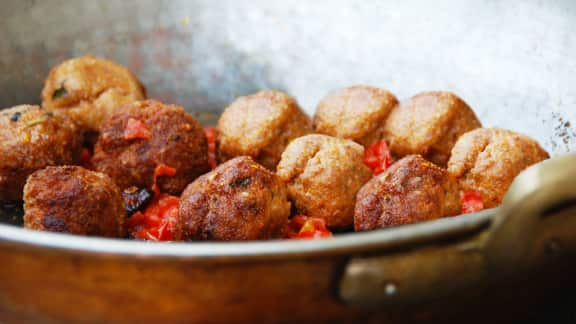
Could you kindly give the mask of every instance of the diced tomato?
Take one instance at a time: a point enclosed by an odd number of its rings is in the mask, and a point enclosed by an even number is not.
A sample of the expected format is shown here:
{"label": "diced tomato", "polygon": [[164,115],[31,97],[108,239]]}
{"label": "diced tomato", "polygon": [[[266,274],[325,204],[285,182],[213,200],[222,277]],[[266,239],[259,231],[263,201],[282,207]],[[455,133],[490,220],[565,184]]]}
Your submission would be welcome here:
{"label": "diced tomato", "polygon": [[216,128],[212,127],[206,127],[205,126],[204,131],[206,135],[208,144],[208,150],[209,164],[211,168],[212,169],[213,169],[217,166],[216,153],[216,138],[217,132]]}
{"label": "diced tomato", "polygon": [[131,237],[142,240],[163,241],[170,241],[174,239],[174,233],[176,224],[178,220],[178,216],[179,198],[171,195],[163,194],[158,198],[151,202],[143,212],[137,212],[127,219],[127,223],[128,231]]}
{"label": "diced tomato", "polygon": [[466,190],[461,193],[461,200],[462,208],[461,212],[462,214],[478,212],[484,209],[481,193],[475,190]]}
{"label": "diced tomato", "polygon": [[83,148],[81,158],[81,166],[85,168],[90,170],[94,168],[92,168],[91,157],[91,151],[87,148]]}
{"label": "diced tomato", "polygon": [[175,168],[173,168],[161,163],[158,163],[154,171],[153,180],[153,184],[152,189],[157,195],[161,192],[158,186],[158,178],[162,176],[172,176],[176,175],[177,171]]}
{"label": "diced tomato", "polygon": [[305,215],[296,215],[289,221],[288,226],[286,231],[286,235],[288,238],[301,239],[312,239],[332,237],[332,234],[326,227],[325,221],[323,219],[304,216]]}
{"label": "diced tomato", "polygon": [[151,132],[142,121],[133,118],[129,118],[126,127],[124,131],[124,137],[126,140],[139,139],[149,139],[153,136]]}
{"label": "diced tomato", "polygon": [[374,175],[378,175],[388,168],[393,162],[390,151],[385,141],[380,141],[375,143],[368,147],[365,151],[364,158],[364,162],[367,166],[373,170]]}

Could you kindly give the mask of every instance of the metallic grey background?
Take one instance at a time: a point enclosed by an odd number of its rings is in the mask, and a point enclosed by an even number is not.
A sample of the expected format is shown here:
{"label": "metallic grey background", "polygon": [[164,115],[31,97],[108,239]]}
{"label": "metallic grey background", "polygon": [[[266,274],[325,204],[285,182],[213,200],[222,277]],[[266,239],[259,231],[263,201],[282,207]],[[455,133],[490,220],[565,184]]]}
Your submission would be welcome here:
{"label": "metallic grey background", "polygon": [[423,90],[451,90],[463,97],[475,110],[485,125],[504,127],[532,135],[553,153],[576,151],[576,1],[498,1],[494,0],[474,1],[306,1],[302,0],[282,1],[249,0],[243,1],[154,1],[62,1],[3,0],[0,24],[0,107],[38,102],[42,83],[50,67],[69,57],[90,53],[114,59],[126,65],[138,75],[146,86],[150,97],[184,105],[193,112],[219,111],[237,96],[266,88],[282,89],[294,95],[308,112],[312,114],[319,99],[332,89],[354,84],[365,83],[387,88],[403,99]]}

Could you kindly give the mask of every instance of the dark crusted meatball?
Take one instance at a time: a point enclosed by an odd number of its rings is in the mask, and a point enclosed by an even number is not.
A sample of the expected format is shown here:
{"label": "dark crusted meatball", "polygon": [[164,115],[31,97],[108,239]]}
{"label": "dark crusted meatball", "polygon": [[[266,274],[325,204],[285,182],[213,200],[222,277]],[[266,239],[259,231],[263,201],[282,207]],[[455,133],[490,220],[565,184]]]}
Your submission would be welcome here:
{"label": "dark crusted meatball", "polygon": [[224,161],[237,156],[247,155],[253,157],[256,161],[269,169],[274,170],[286,146],[293,139],[312,132],[312,125],[310,119],[299,107],[296,101],[285,93],[277,91],[262,91],[252,95],[237,98],[222,114],[218,122],[219,160]]}
{"label": "dark crusted meatball", "polygon": [[298,138],[291,142],[286,149],[278,166],[277,174],[287,185],[290,199],[294,204],[298,213],[308,216],[322,218],[331,229],[347,229],[352,227],[353,223],[354,204],[357,191],[371,178],[372,172],[363,162],[364,148],[355,142],[325,135],[314,134]]}
{"label": "dark crusted meatball", "polygon": [[384,136],[393,154],[397,157],[401,157],[411,154],[420,154],[425,158],[441,166],[445,166],[450,156],[451,149],[459,136],[471,130],[482,126],[474,113],[464,101],[454,94],[449,92],[424,92],[413,97],[397,106],[389,115],[385,125]]}
{"label": "dark crusted meatball", "polygon": [[314,125],[316,132],[329,135],[340,138],[349,139],[366,146],[382,139],[385,121],[391,111],[399,102],[393,94],[385,90],[369,86],[353,86],[346,88],[337,90],[332,92],[322,99],[318,105],[314,117]]}
{"label": "dark crusted meatball", "polygon": [[14,201],[22,199],[22,191],[27,177],[35,171],[49,166],[80,163],[82,148],[82,136],[78,129],[70,119],[64,116],[56,116],[37,106],[23,105],[0,111],[0,201]]}
{"label": "dark crusted meatball", "polygon": [[224,241],[270,239],[279,237],[290,215],[290,204],[287,199],[287,194],[285,186],[274,174],[255,162],[250,157],[244,156],[235,158],[222,164],[211,172],[202,176],[188,186],[182,195],[180,201],[177,237],[186,240],[215,240]]}
{"label": "dark crusted meatball", "polygon": [[106,174],[90,171],[78,166],[62,166],[60,167],[50,167],[35,172],[29,177],[24,190],[24,226],[31,229],[93,236],[116,237],[125,237],[124,223],[125,217],[124,205],[120,190]]}
{"label": "dark crusted meatball", "polygon": [[158,178],[158,184],[161,191],[176,195],[180,194],[188,184],[202,174],[210,170],[208,162],[208,150],[206,137],[202,128],[198,122],[181,107],[172,105],[168,105],[152,100],[130,103],[112,115],[110,119],[103,124],[96,146],[92,162],[96,170],[107,174],[112,177],[122,190],[134,186],[141,188],[151,188],[154,182],[155,170],[159,167],[176,170],[174,175],[166,174]]}
{"label": "dark crusted meatball", "polygon": [[43,107],[66,114],[72,118],[77,124],[85,130],[97,132],[102,122],[106,119],[118,108],[128,103],[145,98],[145,91],[142,85],[128,69],[114,62],[89,55],[68,60],[58,65],[51,70],[44,84],[44,88],[42,92]]}
{"label": "dark crusted meatball", "polygon": [[513,180],[524,169],[549,157],[548,153],[534,140],[527,136],[506,130],[494,128],[490,129],[480,128],[462,135],[453,148],[451,157],[448,163],[448,170],[459,182],[462,189],[467,190],[471,189],[480,192],[485,208],[495,207],[499,205]]}
{"label": "dark crusted meatball", "polygon": [[459,189],[455,180],[443,169],[417,155],[409,155],[394,164],[382,174],[374,178],[361,188],[357,195],[354,217],[355,231],[362,231],[420,222],[458,214],[461,209],[459,197]]}

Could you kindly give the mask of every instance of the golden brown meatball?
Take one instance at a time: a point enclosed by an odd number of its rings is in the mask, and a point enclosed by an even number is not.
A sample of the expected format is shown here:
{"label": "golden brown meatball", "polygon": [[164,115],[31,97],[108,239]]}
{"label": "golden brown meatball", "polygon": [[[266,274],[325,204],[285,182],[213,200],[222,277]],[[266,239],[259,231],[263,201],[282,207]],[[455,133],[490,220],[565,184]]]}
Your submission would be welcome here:
{"label": "golden brown meatball", "polygon": [[203,130],[199,123],[181,107],[173,105],[168,105],[152,100],[133,102],[120,109],[108,120],[102,125],[101,132],[96,145],[92,162],[96,170],[110,176],[122,190],[134,186],[141,188],[149,188],[153,187],[155,170],[159,167],[163,167],[175,170],[175,174],[166,174],[158,178],[158,184],[161,191],[176,195],[180,194],[189,183],[209,170],[207,141]]}
{"label": "golden brown meatball", "polygon": [[385,90],[374,87],[366,86],[353,86],[346,88],[334,91],[321,100],[316,109],[314,120],[314,125],[316,132],[355,141],[360,144],[367,146],[382,139],[385,121],[391,111],[399,102],[393,94]]}
{"label": "golden brown meatball", "polygon": [[218,122],[219,160],[225,161],[234,157],[244,155],[250,156],[259,163],[273,171],[276,166],[282,153],[289,142],[293,139],[312,132],[311,120],[300,108],[295,100],[283,92],[275,91],[262,91],[252,95],[237,98],[222,114]]}
{"label": "golden brown meatball", "polygon": [[409,224],[455,215],[460,213],[461,208],[457,183],[445,170],[417,155],[409,155],[395,163],[383,173],[374,178],[361,188],[358,192],[354,216],[355,231],[363,231],[400,225]]}
{"label": "golden brown meatball", "polygon": [[22,199],[22,191],[27,177],[35,171],[49,166],[80,163],[82,150],[82,136],[78,129],[70,119],[64,116],[55,116],[51,113],[37,106],[22,105],[0,111],[0,201],[14,201]]}
{"label": "golden brown meatball", "polygon": [[209,173],[202,176],[188,186],[182,195],[180,202],[178,229],[176,235],[179,239],[192,240],[215,240],[224,241],[270,239],[279,237],[290,215],[290,204],[287,199],[286,186],[271,172],[255,162],[250,157],[244,156],[235,158],[222,164]]}
{"label": "golden brown meatball", "polygon": [[481,128],[469,132],[461,136],[454,147],[448,165],[448,171],[457,179],[464,190],[472,189],[480,192],[485,208],[495,207],[499,205],[513,180],[524,169],[549,157],[548,153],[534,140],[526,136],[511,131],[495,128]]}
{"label": "golden brown meatball", "polygon": [[124,227],[125,213],[123,200],[119,189],[108,176],[76,166],[62,166],[60,167],[50,167],[35,172],[29,177],[24,190],[24,226],[31,229],[93,236],[116,237],[125,237]]}
{"label": "golden brown meatball", "polygon": [[451,150],[459,136],[470,130],[481,127],[480,122],[467,104],[453,93],[445,92],[424,92],[413,97],[397,106],[390,114],[385,125],[384,136],[393,154],[397,157],[401,157],[411,154],[420,154],[425,158],[441,166],[445,166],[449,158]]}
{"label": "golden brown meatball", "polygon": [[278,166],[277,173],[280,178],[287,183],[289,197],[294,204],[298,213],[308,216],[321,218],[325,220],[328,227],[335,229],[346,229],[351,227],[353,223],[354,204],[357,191],[370,179],[372,172],[363,162],[364,147],[352,141],[316,134],[298,138],[291,142],[286,149]]}
{"label": "golden brown meatball", "polygon": [[66,114],[85,130],[97,132],[102,122],[106,119],[118,108],[128,103],[145,98],[145,91],[142,85],[128,69],[114,62],[89,55],[68,60],[58,65],[51,70],[44,84],[44,88],[42,92],[43,107]]}

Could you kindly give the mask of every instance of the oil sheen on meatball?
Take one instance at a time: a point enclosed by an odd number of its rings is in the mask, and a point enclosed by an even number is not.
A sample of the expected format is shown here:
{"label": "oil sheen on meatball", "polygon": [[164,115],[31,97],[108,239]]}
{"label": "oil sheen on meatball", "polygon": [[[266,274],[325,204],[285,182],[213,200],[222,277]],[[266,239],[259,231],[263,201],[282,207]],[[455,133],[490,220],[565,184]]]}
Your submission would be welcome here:
{"label": "oil sheen on meatball", "polygon": [[385,121],[391,111],[399,102],[393,94],[385,90],[369,86],[353,86],[333,91],[321,100],[317,107],[313,122],[316,132],[329,135],[340,138],[349,139],[366,146],[382,139]]}
{"label": "oil sheen on meatball", "polygon": [[324,219],[328,227],[338,230],[351,228],[353,224],[354,204],[357,191],[370,179],[372,172],[363,162],[364,148],[355,142],[325,135],[314,134],[301,137],[291,142],[286,149],[278,166],[277,173],[280,178],[287,183],[289,196],[299,214]]}
{"label": "oil sheen on meatball", "polygon": [[218,122],[219,160],[225,161],[237,156],[245,155],[250,156],[256,161],[269,169],[274,170],[286,146],[293,139],[312,132],[312,125],[310,119],[300,108],[295,100],[285,93],[278,91],[262,91],[252,95],[239,97],[225,109]]}
{"label": "oil sheen on meatball", "polygon": [[50,167],[35,172],[29,177],[24,190],[24,226],[30,229],[92,236],[115,237],[125,237],[124,225],[125,215],[124,205],[120,190],[109,177],[104,174],[90,171],[78,166],[63,166],[61,167]]}
{"label": "oil sheen on meatball", "polygon": [[0,201],[16,201],[22,199],[22,191],[27,177],[35,171],[50,166],[80,163],[83,142],[81,133],[72,121],[64,116],[57,116],[37,106],[23,105],[0,111]]}
{"label": "oil sheen on meatball", "polygon": [[281,235],[283,227],[287,222],[290,214],[290,204],[287,199],[287,194],[285,185],[276,175],[254,161],[250,157],[242,156],[225,162],[209,173],[202,176],[188,186],[182,195],[180,202],[177,238],[187,240],[209,240],[226,241],[253,240],[277,238]]}
{"label": "oil sheen on meatball", "polygon": [[445,166],[450,156],[451,149],[459,136],[471,130],[482,126],[473,111],[464,101],[454,94],[449,92],[424,92],[413,97],[402,103],[392,110],[385,124],[385,138],[393,154],[398,158],[412,154],[418,154],[431,161],[441,166]]}
{"label": "oil sheen on meatball", "polygon": [[201,126],[190,114],[186,113],[182,107],[164,104],[153,100],[148,100],[131,103],[122,108],[114,114],[103,125],[96,145],[92,163],[97,171],[105,173],[111,177],[122,190],[134,186],[140,188],[152,188],[154,181],[156,167],[163,166],[176,170],[174,175],[163,175],[158,178],[158,185],[161,191],[175,195],[179,195],[189,183],[205,172],[209,171],[207,139]]}
{"label": "oil sheen on meatball", "polygon": [[529,166],[549,158],[548,153],[534,140],[527,136],[510,131],[496,128],[481,128],[469,132],[461,136],[454,147],[448,165],[448,170],[459,182],[463,190],[470,189],[480,192],[485,208],[495,207],[500,204],[508,188],[516,176]]}
{"label": "oil sheen on meatball", "polygon": [[458,214],[461,208],[457,183],[445,170],[417,155],[409,155],[395,163],[387,170],[364,185],[358,193],[354,215],[355,231],[362,231],[420,222]]}
{"label": "oil sheen on meatball", "polygon": [[68,115],[81,127],[87,131],[97,132],[102,122],[106,119],[118,108],[128,103],[145,98],[145,89],[133,74],[126,68],[112,61],[95,57],[90,54],[65,61],[52,69],[45,81],[42,93],[43,107]]}

